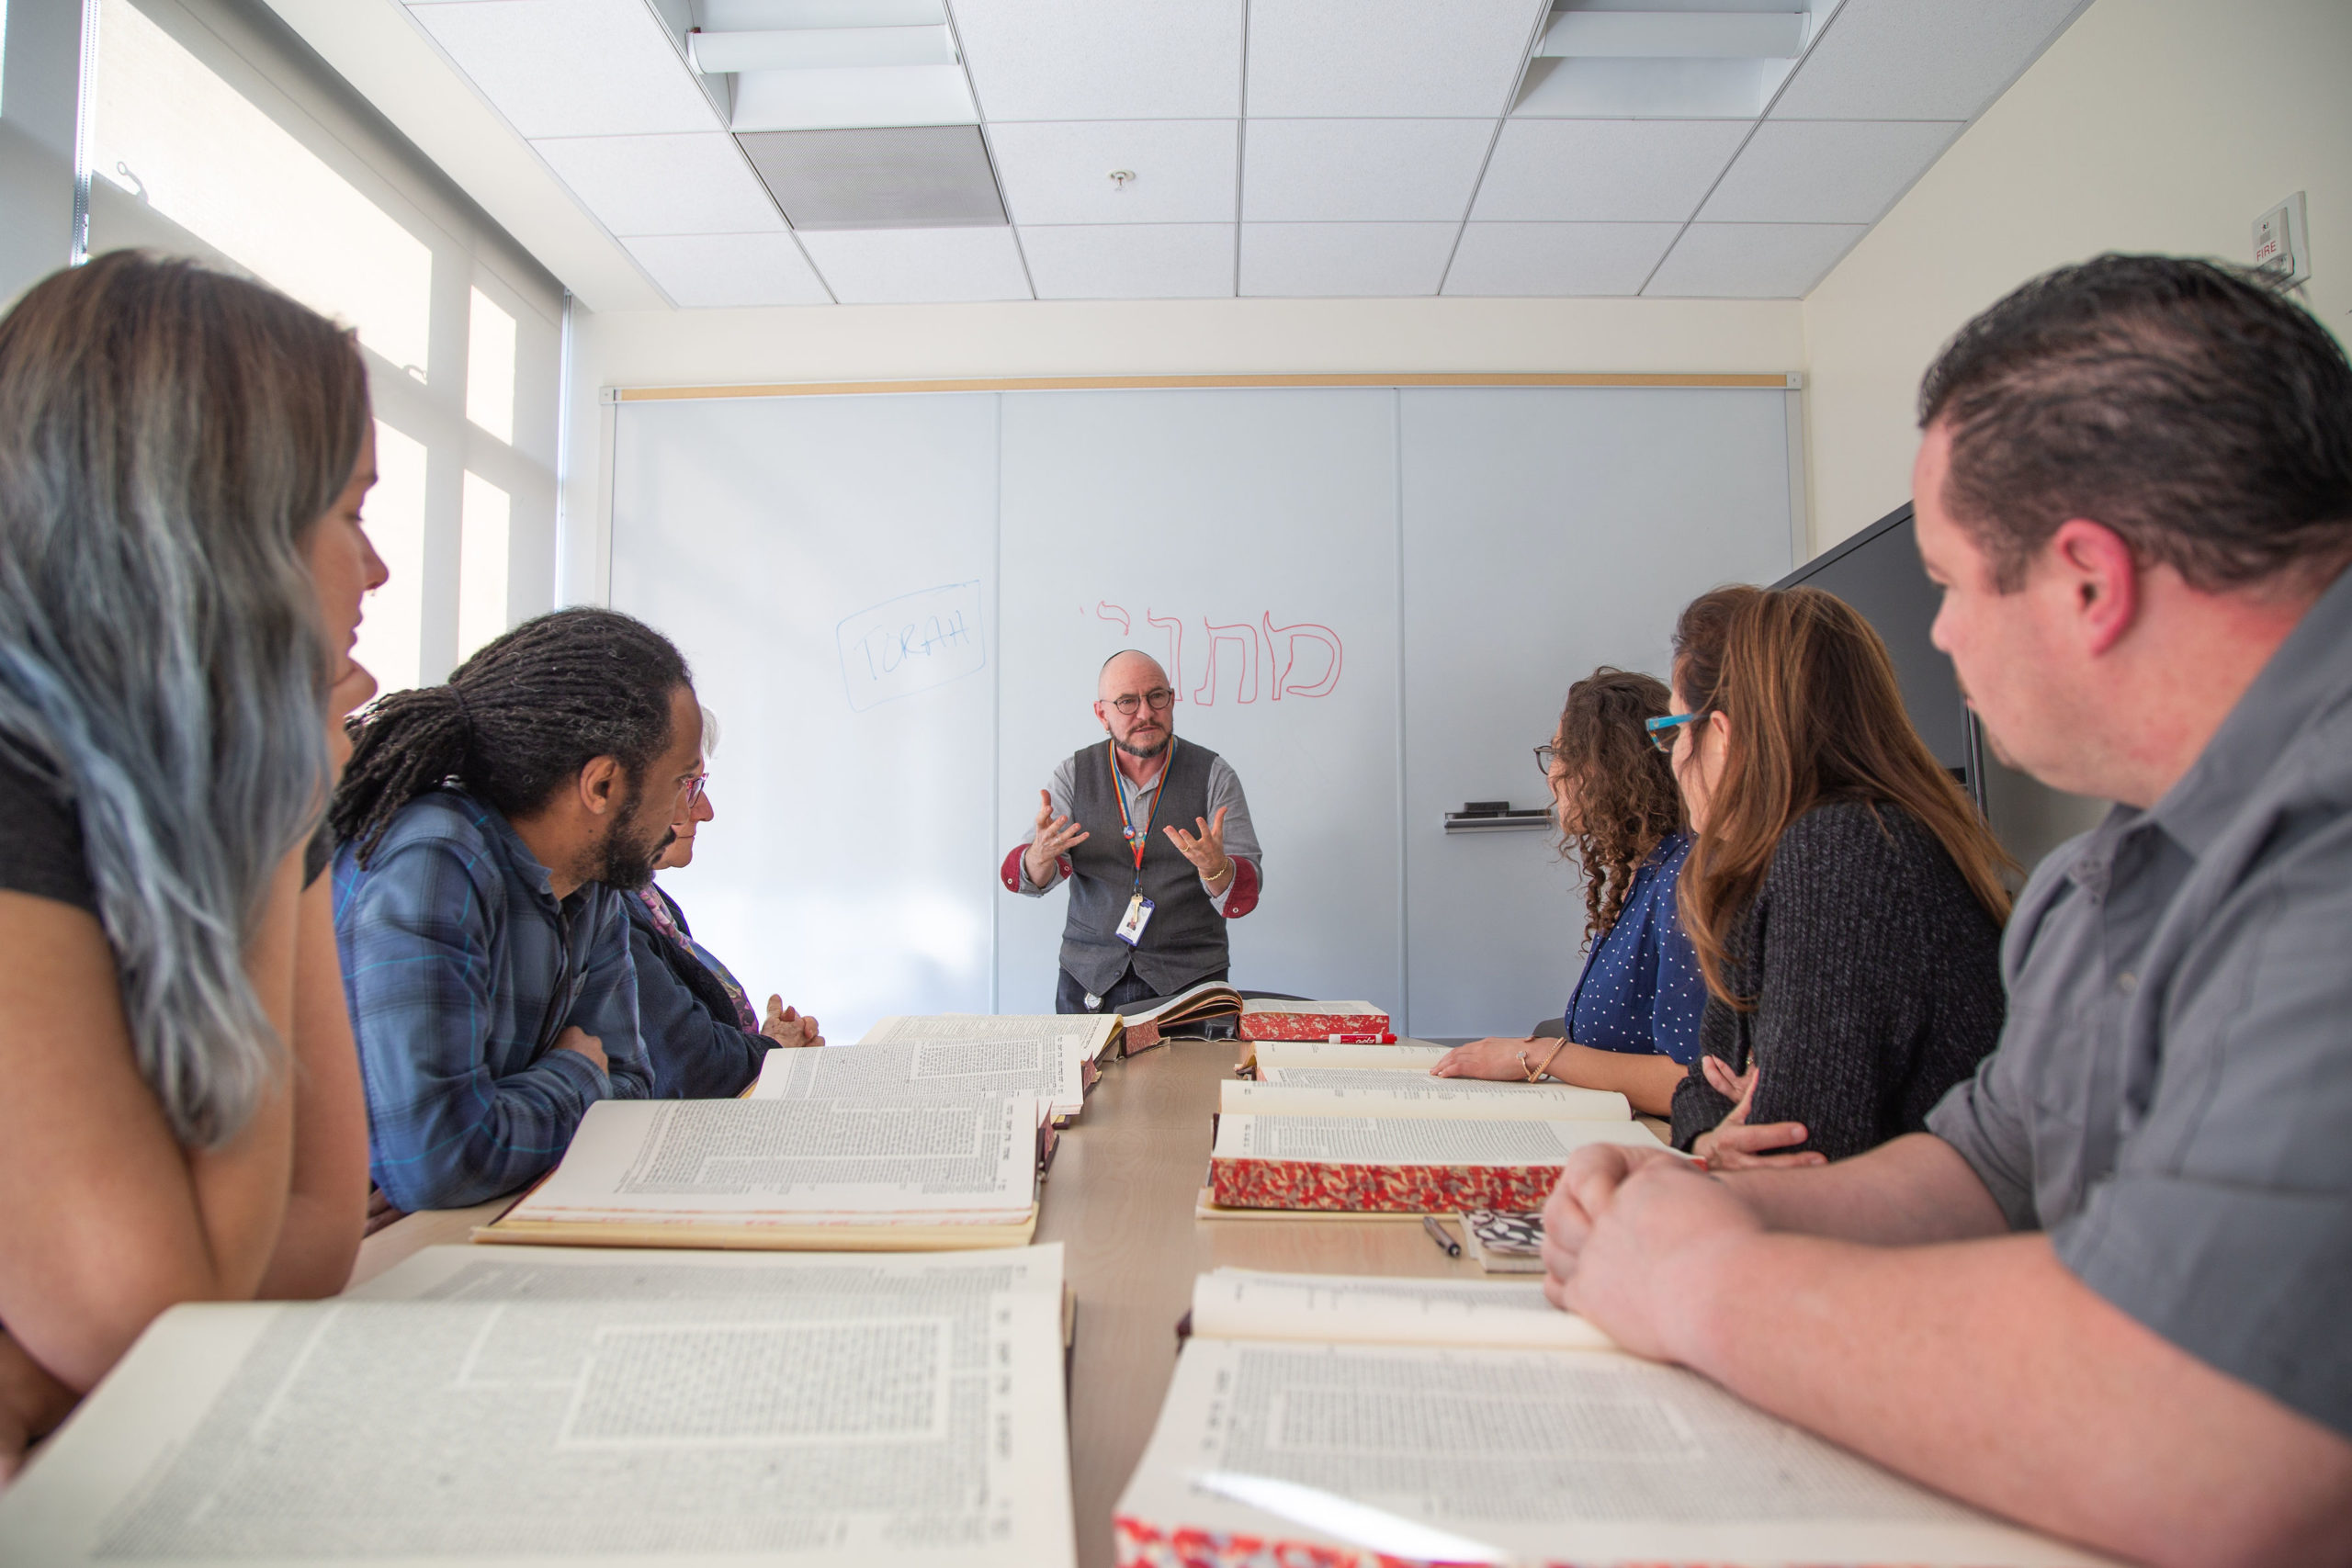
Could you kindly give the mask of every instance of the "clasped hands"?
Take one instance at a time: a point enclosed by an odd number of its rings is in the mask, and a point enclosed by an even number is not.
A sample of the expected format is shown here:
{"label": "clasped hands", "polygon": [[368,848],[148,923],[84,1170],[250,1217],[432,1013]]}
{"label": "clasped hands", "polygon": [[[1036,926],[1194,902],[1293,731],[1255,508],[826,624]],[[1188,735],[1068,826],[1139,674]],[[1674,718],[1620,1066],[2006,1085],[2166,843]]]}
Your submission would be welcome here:
{"label": "clasped hands", "polygon": [[[1041,789],[1034,838],[1023,853],[1023,867],[1032,886],[1045,885],[1059,857],[1091,835],[1070,818],[1054,814],[1049,793]],[[1211,821],[1196,818],[1197,836],[1172,825],[1163,829],[1170,841],[1195,868],[1213,893],[1221,892],[1233,876],[1233,863],[1224,847],[1224,826],[1227,808],[1220,807]]]}

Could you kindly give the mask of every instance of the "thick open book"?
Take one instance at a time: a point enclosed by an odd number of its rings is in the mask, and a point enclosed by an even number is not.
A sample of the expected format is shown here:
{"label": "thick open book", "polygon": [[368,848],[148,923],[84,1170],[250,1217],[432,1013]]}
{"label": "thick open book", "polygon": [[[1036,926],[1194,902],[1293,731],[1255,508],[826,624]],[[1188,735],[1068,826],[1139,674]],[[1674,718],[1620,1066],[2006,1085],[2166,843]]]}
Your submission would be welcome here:
{"label": "thick open book", "polygon": [[1540,1209],[1572,1152],[1590,1143],[1619,1143],[1657,1148],[1655,1135],[1633,1121],[1480,1121],[1242,1114],[1220,1116],[1212,1154],[1209,1190],[1219,1207],[1351,1212],[1455,1213],[1470,1209]]}
{"label": "thick open book", "polygon": [[600,1102],[589,1109],[557,1169],[503,1216],[475,1233],[476,1240],[605,1246],[895,1250],[1021,1246],[1034,1235],[1040,1101],[978,1098],[931,1103],[756,1100]]}
{"label": "thick open book", "polygon": [[1623,1094],[1555,1084],[1513,1083],[1467,1078],[1438,1078],[1420,1074],[1344,1068],[1273,1068],[1257,1082],[1228,1079],[1220,1084],[1221,1112],[1295,1115],[1515,1121],[1630,1121],[1633,1110]]}
{"label": "thick open book", "polygon": [[354,1296],[318,1303],[181,1305],[159,1319],[0,1501],[0,1562],[52,1565],[145,1561],[200,1565],[335,1562],[459,1568],[589,1562],[616,1568],[757,1562],[815,1568],[1010,1568],[1075,1563],[1060,1339],[1060,1248],[917,1257],[675,1255],[443,1247],[424,1251]]}
{"label": "thick open book", "polygon": [[1123,1032],[1119,1015],[1010,1015],[942,1014],[934,1015],[895,1015],[880,1019],[858,1043],[1006,1042],[1038,1040],[1076,1034],[1083,1058],[1091,1062],[1114,1055]]}
{"label": "thick open book", "polygon": [[1326,1041],[1271,1041],[1244,1045],[1241,1065],[1253,1068],[1261,1079],[1274,1067],[1363,1069],[1418,1072],[1426,1075],[1430,1068],[1450,1053],[1449,1047],[1414,1043],[1334,1043]]}
{"label": "thick open book", "polygon": [[[1510,1563],[1777,1565],[1812,1563],[2097,1568],[2104,1560],[1991,1518],[1757,1410],[1702,1377],[1582,1341],[1564,1348],[1486,1348],[1513,1333],[1600,1336],[1565,1313],[1541,1322],[1532,1284],[1218,1275],[1196,1286],[1193,1327],[1146,1452],[1114,1511],[1119,1562],[1236,1565],[1277,1562],[1357,1568],[1412,1560]],[[1261,1324],[1283,1331],[1228,1338]]]}
{"label": "thick open book", "polygon": [[[910,1036],[817,1049],[769,1051],[750,1097],[756,1099],[827,1100],[885,1101],[947,1100],[989,1096],[1042,1099],[1056,1121],[1076,1117],[1082,1109],[1089,1059],[1087,1033],[1075,1031],[972,1033],[939,1038]],[[902,1024],[953,1024],[963,1021],[942,1018],[884,1021]]]}

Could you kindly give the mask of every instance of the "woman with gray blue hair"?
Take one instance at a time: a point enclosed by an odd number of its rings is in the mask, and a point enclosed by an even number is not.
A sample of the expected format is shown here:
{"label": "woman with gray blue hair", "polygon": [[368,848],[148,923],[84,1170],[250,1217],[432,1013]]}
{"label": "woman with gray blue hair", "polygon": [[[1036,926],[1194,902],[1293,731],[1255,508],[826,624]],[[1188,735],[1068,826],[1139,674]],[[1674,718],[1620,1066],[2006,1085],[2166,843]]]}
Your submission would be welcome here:
{"label": "woman with gray blue hair", "polygon": [[374,470],[367,377],[351,333],[266,288],[194,265],[120,252],[42,281],[0,321],[0,1472],[169,1305],[188,1301],[333,1293],[346,1280],[360,1235],[368,1184],[364,1113],[316,833],[333,777],[341,716],[373,689],[350,656],[363,593],[386,577],[360,526],[359,506]]}

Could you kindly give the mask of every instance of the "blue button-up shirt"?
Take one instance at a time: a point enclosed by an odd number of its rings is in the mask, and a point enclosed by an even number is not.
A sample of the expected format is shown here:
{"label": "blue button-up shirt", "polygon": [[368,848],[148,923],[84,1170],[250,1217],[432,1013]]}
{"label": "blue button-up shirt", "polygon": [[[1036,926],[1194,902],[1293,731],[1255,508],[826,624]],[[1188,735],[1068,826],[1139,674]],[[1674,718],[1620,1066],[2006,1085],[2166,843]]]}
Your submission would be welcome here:
{"label": "blue button-up shirt", "polygon": [[1616,923],[1593,946],[1564,1016],[1568,1039],[1584,1045],[1618,1052],[1661,1054],[1688,1067],[1699,1055],[1699,1029],[1708,996],[1691,942],[1679,922],[1677,893],[1679,873],[1694,840],[1688,831],[1678,831],[1662,841],[1635,871]]}
{"label": "blue button-up shirt", "polygon": [[[467,1206],[515,1190],[542,1175],[560,1158],[588,1106],[604,1098],[647,1098],[651,1079],[639,1039],[637,986],[621,894],[592,883],[558,901],[548,872],[500,813],[458,789],[441,788],[404,807],[363,870],[348,844],[338,851],[334,870],[336,931],[366,1089],[374,1179],[393,1204],[407,1211]],[[609,1070],[552,1043],[571,1024],[600,1040]]]}

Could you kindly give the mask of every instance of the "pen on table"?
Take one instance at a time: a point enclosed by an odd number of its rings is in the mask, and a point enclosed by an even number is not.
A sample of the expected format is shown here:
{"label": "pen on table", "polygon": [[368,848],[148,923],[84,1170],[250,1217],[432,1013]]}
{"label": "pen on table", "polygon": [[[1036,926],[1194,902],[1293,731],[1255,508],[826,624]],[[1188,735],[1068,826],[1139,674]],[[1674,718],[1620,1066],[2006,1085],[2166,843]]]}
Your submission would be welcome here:
{"label": "pen on table", "polygon": [[1461,1244],[1453,1240],[1433,1216],[1424,1214],[1421,1221],[1423,1228],[1432,1240],[1451,1258],[1458,1258],[1462,1251]]}

